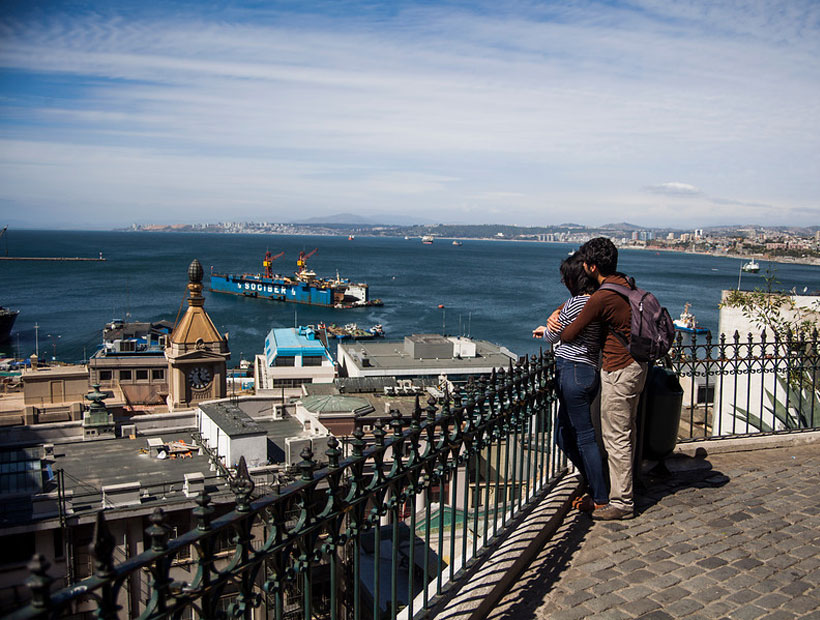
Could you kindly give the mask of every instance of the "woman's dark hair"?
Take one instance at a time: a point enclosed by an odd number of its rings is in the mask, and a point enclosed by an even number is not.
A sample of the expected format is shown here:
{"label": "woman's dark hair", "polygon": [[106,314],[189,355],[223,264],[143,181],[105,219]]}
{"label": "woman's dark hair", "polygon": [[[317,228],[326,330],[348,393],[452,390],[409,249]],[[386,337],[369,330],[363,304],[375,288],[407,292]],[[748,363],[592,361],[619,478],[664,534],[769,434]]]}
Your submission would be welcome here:
{"label": "woman's dark hair", "polygon": [[584,258],[585,262],[589,265],[596,265],[601,275],[606,276],[612,275],[617,272],[618,258],[618,252],[617,248],[611,240],[605,237],[600,237],[589,240],[580,247],[579,252]]}
{"label": "woman's dark hair", "polygon": [[596,283],[591,277],[587,275],[583,267],[584,259],[583,255],[579,252],[575,252],[574,254],[563,260],[560,266],[560,270],[562,283],[566,286],[572,296],[575,296],[593,293],[597,288]]}

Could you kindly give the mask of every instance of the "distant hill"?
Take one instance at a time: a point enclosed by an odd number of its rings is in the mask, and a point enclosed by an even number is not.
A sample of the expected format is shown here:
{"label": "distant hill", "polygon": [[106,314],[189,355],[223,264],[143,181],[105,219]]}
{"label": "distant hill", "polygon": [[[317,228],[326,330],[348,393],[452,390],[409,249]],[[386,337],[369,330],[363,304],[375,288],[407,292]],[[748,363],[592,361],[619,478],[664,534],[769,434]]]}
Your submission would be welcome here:
{"label": "distant hill", "polygon": [[295,221],[292,223],[307,224],[324,224],[343,225],[366,226],[406,226],[429,225],[434,222],[427,220],[400,215],[390,214],[374,214],[366,217],[348,213],[333,214],[335,215],[313,217]]}
{"label": "distant hill", "polygon": [[643,227],[624,222],[620,223],[616,223],[606,224],[599,227],[599,229],[629,231],[642,230],[645,228]]}
{"label": "distant hill", "polygon": [[294,223],[311,224],[347,224],[372,225],[376,223],[376,222],[364,217],[348,213],[333,214],[335,215],[313,217],[294,221]]}

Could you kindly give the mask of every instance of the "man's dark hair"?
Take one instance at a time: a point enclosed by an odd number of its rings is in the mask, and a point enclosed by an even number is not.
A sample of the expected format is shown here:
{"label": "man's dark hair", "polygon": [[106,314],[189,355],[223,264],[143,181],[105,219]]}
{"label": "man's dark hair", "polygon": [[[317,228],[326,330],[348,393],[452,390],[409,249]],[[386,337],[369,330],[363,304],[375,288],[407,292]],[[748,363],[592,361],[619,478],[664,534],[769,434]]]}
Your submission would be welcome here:
{"label": "man's dark hair", "polygon": [[573,255],[563,260],[560,266],[560,270],[562,283],[566,286],[572,296],[575,296],[593,293],[597,289],[597,284],[591,277],[587,275],[583,268],[584,258],[580,252],[575,252]]}
{"label": "man's dark hair", "polygon": [[603,276],[613,275],[617,271],[618,255],[618,251],[615,245],[609,238],[603,237],[598,237],[590,240],[582,245],[579,251],[587,265],[595,265]]}

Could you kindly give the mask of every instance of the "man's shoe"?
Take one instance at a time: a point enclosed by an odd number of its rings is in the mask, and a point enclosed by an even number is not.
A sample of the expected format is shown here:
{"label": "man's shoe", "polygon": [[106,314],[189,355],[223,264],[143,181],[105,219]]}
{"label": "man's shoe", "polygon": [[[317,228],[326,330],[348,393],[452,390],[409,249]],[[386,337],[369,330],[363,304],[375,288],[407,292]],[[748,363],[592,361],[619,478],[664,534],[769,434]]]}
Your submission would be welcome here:
{"label": "man's shoe", "polygon": [[592,518],[596,520],[622,520],[634,518],[634,510],[630,509],[622,509],[612,505],[613,504],[607,504],[601,507],[596,506],[592,514]]}
{"label": "man's shoe", "polygon": [[581,512],[592,513],[596,509],[602,508],[608,504],[601,504],[595,503],[592,497],[588,495],[583,495],[585,496],[575,498],[573,501],[572,506]]}

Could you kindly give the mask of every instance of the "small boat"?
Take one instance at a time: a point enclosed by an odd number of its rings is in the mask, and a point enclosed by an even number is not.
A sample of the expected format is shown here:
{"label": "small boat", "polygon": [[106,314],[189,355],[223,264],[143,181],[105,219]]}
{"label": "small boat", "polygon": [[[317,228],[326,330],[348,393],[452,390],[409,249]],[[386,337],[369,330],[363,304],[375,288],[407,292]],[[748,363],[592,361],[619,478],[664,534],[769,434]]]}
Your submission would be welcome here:
{"label": "small boat", "polygon": [[760,265],[753,258],[749,262],[745,263],[742,267],[742,271],[752,273],[757,273],[760,269]]}
{"label": "small boat", "polygon": [[433,236],[429,235],[426,235],[422,236],[421,240],[423,244],[433,244],[434,239]]}
{"label": "small boat", "polygon": [[324,331],[329,336],[339,340],[352,339],[357,340],[370,339],[380,337],[384,337],[384,331],[381,324],[377,324],[366,330],[359,327],[356,323],[349,323],[343,326],[333,324],[327,325],[321,322],[318,326],[320,331]]}
{"label": "small boat", "polygon": [[675,330],[687,333],[692,333],[697,334],[708,333],[710,329],[700,326],[697,322],[695,316],[689,312],[690,307],[690,303],[686,302],[683,311],[678,319],[673,320]]}
{"label": "small boat", "polygon": [[455,239],[452,243],[453,246],[462,246],[463,244],[463,242],[456,240]]}

